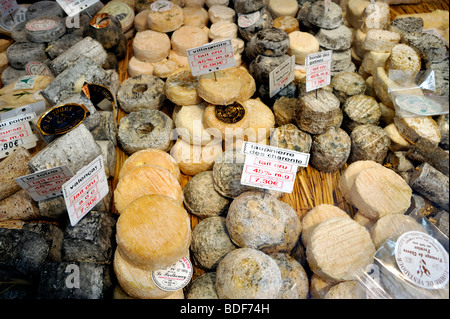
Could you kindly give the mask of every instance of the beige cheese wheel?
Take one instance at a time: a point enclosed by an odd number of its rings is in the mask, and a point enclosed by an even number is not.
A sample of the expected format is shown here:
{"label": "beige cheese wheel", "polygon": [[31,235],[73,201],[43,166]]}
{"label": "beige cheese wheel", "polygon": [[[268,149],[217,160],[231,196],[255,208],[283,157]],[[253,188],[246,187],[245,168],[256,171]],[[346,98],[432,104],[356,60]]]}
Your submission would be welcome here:
{"label": "beige cheese wheel", "polygon": [[213,40],[217,38],[237,38],[238,36],[238,25],[235,23],[227,21],[219,21],[210,25],[209,31],[208,35],[211,40]]}
{"label": "beige cheese wheel", "polygon": [[172,75],[177,73],[181,71],[183,68],[179,67],[177,63],[174,61],[167,58],[166,58],[162,60],[153,64],[154,69],[153,74],[158,77],[162,79],[166,79]]}
{"label": "beige cheese wheel", "polygon": [[118,174],[118,180],[119,180],[134,168],[143,165],[151,165],[160,166],[169,170],[181,184],[181,175],[180,170],[177,164],[171,155],[161,150],[149,148],[138,151],[130,155],[123,163]]}
{"label": "beige cheese wheel", "polygon": [[129,76],[133,77],[144,74],[153,75],[154,68],[152,63],[143,61],[141,61],[134,56],[130,58],[127,68]]}
{"label": "beige cheese wheel", "polygon": [[168,77],[165,82],[164,88],[164,92],[166,96],[170,101],[176,105],[195,105],[200,103],[204,100],[198,95],[197,90],[198,81],[196,77],[193,76],[190,70],[184,70]]}
{"label": "beige cheese wheel", "polygon": [[188,214],[184,208],[176,201],[164,195],[149,195],[142,196],[133,201],[119,217],[116,224],[116,238],[118,250],[127,261],[138,267],[148,270],[158,270],[166,268],[179,260],[185,256],[189,249],[191,238],[191,226]]}
{"label": "beige cheese wheel", "polygon": [[378,29],[372,29],[367,31],[363,46],[365,50],[380,52],[391,52],[393,47],[400,42],[400,34],[386,30]]}
{"label": "beige cheese wheel", "polygon": [[411,47],[403,43],[399,43],[392,48],[390,55],[386,62],[386,70],[392,69],[393,70],[402,70],[415,72],[419,72],[421,68],[421,59],[418,53]]}
{"label": "beige cheese wheel", "polygon": [[425,228],[412,217],[407,215],[401,214],[389,214],[378,219],[374,226],[370,230],[370,234],[375,246],[378,250],[384,243],[389,238],[395,241],[397,240],[399,236],[406,232],[411,231],[417,231],[427,233]]}
{"label": "beige cheese wheel", "polygon": [[323,299],[326,295],[329,290],[332,286],[332,284],[331,284],[316,274],[313,273],[311,276],[310,285],[310,294],[312,299]]}
{"label": "beige cheese wheel", "polygon": [[171,42],[172,50],[181,56],[187,56],[186,50],[196,47],[201,46],[208,43],[209,41],[208,35],[199,27],[190,25],[185,25],[174,31],[171,37]]}
{"label": "beige cheese wheel", "polygon": [[375,2],[367,6],[364,10],[362,17],[363,22],[361,26],[362,31],[366,33],[371,30],[383,30],[388,28],[390,23],[390,14],[389,3],[381,1]]}
{"label": "beige cheese wheel", "polygon": [[336,283],[342,281],[352,280],[355,273],[373,262],[373,256],[375,252],[375,247],[367,230],[356,222],[350,218],[338,217],[333,217],[318,224],[313,231],[308,241],[306,253],[309,266],[313,272],[327,281],[332,283]]}
{"label": "beige cheese wheel", "polygon": [[138,166],[132,169],[120,179],[114,192],[114,203],[119,215],[123,212],[129,204],[138,198],[145,195],[156,194],[164,195],[171,198],[181,206],[183,202],[183,194],[180,184],[176,178],[168,169],[154,165],[147,164]]}
{"label": "beige cheese wheel", "polygon": [[382,217],[388,214],[404,214],[410,206],[412,193],[412,189],[403,178],[392,170],[383,166],[379,167],[378,166],[362,170],[357,176],[353,184],[351,191],[352,204],[364,215],[368,218],[377,220]]}
{"label": "beige cheese wheel", "polygon": [[271,109],[258,98],[254,99],[249,99],[241,103],[248,110],[249,118],[249,126],[246,130],[247,134],[247,138],[253,137],[252,141],[253,140],[260,141],[266,141],[271,135],[272,131],[275,127],[275,117]]}
{"label": "beige cheese wheel", "polygon": [[427,139],[436,145],[440,143],[441,137],[441,133],[439,127],[436,122],[432,117],[426,116],[408,117],[404,117],[394,116],[394,122],[398,130],[402,137],[411,143],[414,143],[421,138]]}
{"label": "beige cheese wheel", "polygon": [[157,31],[165,33],[174,31],[181,27],[184,21],[183,9],[178,5],[173,2],[171,8],[167,10],[165,9],[160,11],[158,10],[154,11],[151,5],[147,16],[147,20],[148,28],[151,30]]}
{"label": "beige cheese wheel", "polygon": [[342,174],[340,178],[338,187],[344,197],[349,204],[352,204],[351,196],[352,192],[351,191],[356,178],[361,171],[367,168],[383,166],[379,163],[371,160],[359,160],[361,161],[356,161],[350,164],[345,170]]}
{"label": "beige cheese wheel", "polygon": [[292,56],[295,56],[295,63],[300,65],[304,65],[306,56],[310,54],[319,52],[320,48],[319,43],[315,36],[307,32],[298,31],[294,31],[290,33],[288,33],[290,42],[289,47],[287,53]]}
{"label": "beige cheese wheel", "polygon": [[189,176],[194,176],[204,171],[212,170],[216,159],[222,154],[222,144],[214,141],[204,146],[198,145],[192,145],[180,138],[174,145],[171,150],[170,153],[177,163],[182,173]]}
{"label": "beige cheese wheel", "polygon": [[402,151],[408,151],[411,146],[411,144],[401,136],[395,124],[393,123],[392,123],[383,128],[387,134],[388,133],[389,137],[391,141],[389,148],[391,152]]}
{"label": "beige cheese wheel", "polygon": [[294,17],[296,16],[298,11],[299,11],[299,4],[297,0],[269,0],[267,6],[267,8],[271,14],[274,19],[279,17],[282,16],[290,16]]}
{"label": "beige cheese wheel", "polygon": [[204,8],[192,7],[188,7],[184,6],[183,9],[184,22],[183,23],[184,26],[193,26],[201,28],[207,26],[209,21],[208,11]]}
{"label": "beige cheese wheel", "polygon": [[116,248],[113,261],[113,266],[115,275],[120,286],[127,295],[133,298],[140,299],[160,299],[168,296],[173,292],[160,289],[154,282],[152,278],[152,271],[140,268],[129,262],[121,255],[120,250]]}
{"label": "beige cheese wheel", "polygon": [[209,21],[213,24],[219,21],[225,21],[234,23],[236,20],[236,13],[234,9],[228,6],[222,5],[212,5],[208,10]]}
{"label": "beige cheese wheel", "polygon": [[153,63],[158,62],[168,57],[171,49],[171,44],[169,36],[166,34],[161,32],[150,30],[143,31],[137,32],[133,40],[133,50],[134,56],[138,59],[142,61],[149,62]]}
{"label": "beige cheese wheel", "polygon": [[146,9],[142,11],[141,11],[135,15],[134,22],[134,26],[137,32],[146,30],[148,29],[147,18],[149,10],[150,9]]}
{"label": "beige cheese wheel", "polygon": [[204,111],[203,120],[204,127],[216,137],[219,131],[223,140],[227,140],[232,139],[237,136],[241,136],[250,124],[250,117],[248,111],[244,105],[236,103],[235,105],[222,106],[209,104]]}
{"label": "beige cheese wheel", "polygon": [[385,52],[367,51],[364,56],[362,60],[361,65],[358,71],[359,74],[363,75],[364,73],[369,75],[373,75],[377,67],[381,67],[385,68],[386,64],[386,62],[390,56],[390,52]]}
{"label": "beige cheese wheel", "polygon": [[236,101],[243,102],[248,100],[255,94],[256,90],[256,82],[252,75],[249,73],[248,69],[243,66],[239,66],[237,67],[233,67],[225,70],[237,76],[241,84],[239,94]]}
{"label": "beige cheese wheel", "polygon": [[360,29],[363,23],[363,18],[364,12],[366,8],[370,3],[370,1],[368,0],[349,0],[346,4],[346,8],[345,12],[346,12],[345,18],[350,25],[354,28],[356,29]]}
{"label": "beige cheese wheel", "polygon": [[284,31],[289,34],[290,33],[294,31],[300,31],[299,26],[299,22],[295,17],[285,15],[287,16],[282,16],[278,17],[273,20],[273,27]]}
{"label": "beige cheese wheel", "polygon": [[172,50],[171,49],[169,56],[169,60],[173,61],[181,68],[189,68],[189,62],[187,57],[185,56],[178,55],[177,53]]}
{"label": "beige cheese wheel", "polygon": [[301,236],[303,245],[307,248],[308,239],[309,239],[315,227],[320,223],[330,218],[335,217],[343,217],[350,218],[350,216],[344,211],[338,207],[330,204],[319,204],[307,212],[302,219],[302,232]]}
{"label": "beige cheese wheel", "polygon": [[358,212],[354,215],[353,219],[361,225],[363,226],[370,231],[370,229],[374,226],[377,221],[372,219],[368,218],[359,212]]}
{"label": "beige cheese wheel", "polygon": [[224,70],[220,70],[215,72],[201,75],[198,79],[198,85],[197,87],[198,95],[207,102],[216,105],[229,105],[238,100],[241,89],[241,82],[238,76],[230,72]]}

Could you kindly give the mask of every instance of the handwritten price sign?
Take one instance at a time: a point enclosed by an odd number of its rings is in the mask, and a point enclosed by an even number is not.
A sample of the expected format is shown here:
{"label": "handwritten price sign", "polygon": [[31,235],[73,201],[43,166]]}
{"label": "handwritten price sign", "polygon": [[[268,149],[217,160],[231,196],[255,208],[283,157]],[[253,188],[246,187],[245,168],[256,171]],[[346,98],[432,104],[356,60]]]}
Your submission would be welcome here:
{"label": "handwritten price sign", "polygon": [[305,60],[306,72],[306,90],[307,92],[318,89],[325,86],[329,85],[331,81],[331,60],[332,50],[320,52],[308,55]]}
{"label": "handwritten price sign", "polygon": [[207,44],[202,46],[186,50],[187,55],[192,75],[195,76],[210,73],[235,66],[235,62],[231,38],[226,40],[225,40]]}

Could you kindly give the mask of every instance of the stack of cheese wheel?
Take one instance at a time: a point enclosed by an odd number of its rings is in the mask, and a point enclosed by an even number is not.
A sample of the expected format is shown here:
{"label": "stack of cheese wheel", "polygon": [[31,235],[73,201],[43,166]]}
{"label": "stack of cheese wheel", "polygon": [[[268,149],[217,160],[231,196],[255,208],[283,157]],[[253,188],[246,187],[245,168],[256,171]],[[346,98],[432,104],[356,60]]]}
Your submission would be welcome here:
{"label": "stack of cheese wheel", "polygon": [[184,258],[188,258],[191,238],[191,226],[189,216],[183,205],[183,195],[180,183],[181,175],[178,165],[168,153],[157,149],[146,149],[134,153],[126,159],[118,174],[118,183],[114,193],[114,203],[117,210],[120,215],[116,225],[116,236],[117,246],[114,257],[114,270],[120,287],[129,297],[139,299],[150,299],[183,298],[181,288],[174,291],[171,287],[158,284],[154,279],[154,272],[166,269]]}

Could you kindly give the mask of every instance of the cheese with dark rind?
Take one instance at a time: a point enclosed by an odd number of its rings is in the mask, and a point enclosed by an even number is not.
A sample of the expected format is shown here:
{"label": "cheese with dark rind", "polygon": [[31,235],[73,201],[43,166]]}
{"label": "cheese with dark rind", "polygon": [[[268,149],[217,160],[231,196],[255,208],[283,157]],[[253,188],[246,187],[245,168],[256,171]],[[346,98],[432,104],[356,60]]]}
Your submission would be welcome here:
{"label": "cheese with dark rind", "polygon": [[71,47],[80,41],[83,40],[83,37],[79,35],[71,33],[67,33],[58,39],[49,43],[48,44],[46,50],[47,53],[52,60],[69,49]]}
{"label": "cheese with dark rind", "polygon": [[280,269],[283,282],[283,287],[282,292],[281,299],[307,299],[309,292],[309,281],[308,276],[305,270],[301,264],[295,259],[289,255],[284,253],[270,254],[269,256],[275,260]]}
{"label": "cheese with dark rind", "polygon": [[6,53],[9,64],[14,68],[23,70],[28,62],[33,61],[44,62],[48,57],[45,51],[45,47],[46,47],[44,43],[22,42],[16,42],[7,48]]}
{"label": "cheese with dark rind", "polygon": [[255,36],[255,44],[256,52],[263,55],[268,56],[280,56],[285,55],[289,47],[290,40],[288,34],[284,31],[280,29],[274,28],[265,28],[257,33]]}
{"label": "cheese with dark rind", "polygon": [[342,107],[344,114],[344,122],[343,120],[344,127],[350,131],[354,129],[358,125],[367,124],[371,124],[378,125],[380,120],[381,114],[381,110],[378,102],[373,97],[362,94],[358,94],[349,97],[345,102]]}
{"label": "cheese with dark rind", "polygon": [[260,54],[251,62],[249,66],[249,72],[257,82],[264,84],[269,84],[269,74],[288,59],[291,57],[287,54],[279,56],[267,56]]}
{"label": "cheese with dark rind", "polygon": [[186,295],[186,299],[219,299],[215,287],[215,280],[216,276],[215,272],[206,272],[192,280],[190,284],[186,288],[187,292]]}
{"label": "cheese with dark rind", "polygon": [[26,24],[25,27],[26,36],[29,41],[37,43],[45,43],[57,40],[66,33],[65,20],[60,17],[56,16],[42,16],[37,18],[29,20]]}
{"label": "cheese with dark rind", "polygon": [[420,56],[424,61],[429,62],[439,62],[445,60],[446,46],[443,40],[437,36],[429,33],[408,33],[403,36],[402,42],[412,47]]}
{"label": "cheese with dark rind", "polygon": [[270,140],[270,144],[276,147],[288,149],[304,153],[309,153],[311,149],[312,141],[311,135],[298,129],[298,127],[291,123],[281,125],[274,129],[271,135]]}
{"label": "cheese with dark rind", "polygon": [[332,77],[331,81],[331,85],[333,89],[333,92],[338,98],[341,103],[344,103],[347,98],[354,95],[360,94],[364,94],[366,87],[366,82],[362,76],[354,72],[341,72]]}
{"label": "cheese with dark rind", "polygon": [[117,92],[117,100],[121,109],[127,113],[139,111],[145,109],[160,109],[165,101],[164,88],[164,81],[154,75],[142,74],[125,80],[121,83]]}
{"label": "cheese with dark rind", "polygon": [[350,48],[352,43],[352,33],[350,29],[344,25],[340,25],[339,27],[330,30],[321,28],[315,36],[318,40],[320,46],[330,50],[345,50]]}
{"label": "cheese with dark rind", "polygon": [[[122,26],[119,20],[116,16],[103,13],[94,16],[89,25],[85,31],[85,36],[88,36],[98,41],[105,49],[109,49],[113,47],[118,44],[120,39],[123,34]],[[108,21],[105,27],[99,23],[105,23],[102,21]],[[101,26],[99,27],[95,27],[95,22]],[[106,18],[101,18],[101,15],[106,15]]]}
{"label": "cheese with dark rind", "polygon": [[236,12],[246,14],[251,13],[257,11],[261,9],[265,6],[266,1],[262,0],[249,1],[247,0],[235,0],[234,3],[234,10],[236,10]]}
{"label": "cheese with dark rind", "polygon": [[245,19],[251,21],[245,24],[240,23],[240,19],[244,19],[239,16],[247,16],[247,14],[238,14],[238,18],[237,20],[239,33],[241,37],[245,40],[250,41],[253,36],[258,32],[263,29],[271,27],[273,22],[273,19],[269,11],[264,7],[259,10],[248,14],[251,17]]}
{"label": "cheese with dark rind", "polygon": [[320,28],[329,29],[334,29],[342,25],[344,21],[343,14],[341,7],[337,4],[331,1],[327,13],[325,13],[325,6],[323,1],[317,1],[312,4],[307,16],[308,22]]}
{"label": "cheese with dark rind", "polygon": [[382,164],[389,150],[390,142],[389,135],[379,126],[372,124],[363,124],[354,128],[350,135],[352,142],[351,154],[348,161],[353,162],[363,160],[372,160]]}

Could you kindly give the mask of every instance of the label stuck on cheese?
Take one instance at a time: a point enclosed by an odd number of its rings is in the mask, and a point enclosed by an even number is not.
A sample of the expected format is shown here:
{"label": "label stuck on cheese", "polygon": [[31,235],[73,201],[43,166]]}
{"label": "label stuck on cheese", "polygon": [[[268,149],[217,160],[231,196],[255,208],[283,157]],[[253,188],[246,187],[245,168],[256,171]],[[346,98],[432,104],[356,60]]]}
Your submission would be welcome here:
{"label": "label stuck on cheese", "polygon": [[162,13],[170,10],[173,8],[173,3],[170,1],[159,0],[154,2],[150,5],[150,9],[153,11]]}
{"label": "label stuck on cheese", "polygon": [[27,75],[19,78],[16,82],[14,86],[14,90],[26,90],[33,89],[37,76],[35,75]]}
{"label": "label stuck on cheese", "polygon": [[238,26],[242,28],[246,28],[251,26],[255,24],[260,18],[260,13],[261,12],[257,11],[249,14],[240,14],[239,13],[237,23],[238,21]]}
{"label": "label stuck on cheese", "polygon": [[31,197],[36,201],[40,201],[62,195],[62,185],[70,179],[74,175],[66,165],[45,170],[43,170],[14,179],[28,194]]}
{"label": "label stuck on cheese", "polygon": [[153,271],[152,274],[152,278],[155,284],[161,289],[165,291],[176,291],[182,289],[189,284],[193,274],[193,269],[192,265],[190,261],[187,257],[183,257],[182,259],[166,268],[161,270]]}
{"label": "label stuck on cheese", "polygon": [[62,189],[71,225],[74,226],[106,196],[109,192],[109,188],[101,154],[97,158],[77,172],[70,180],[63,184]]}
{"label": "label stuck on cheese", "polygon": [[69,17],[72,17],[76,15],[85,10],[94,4],[98,2],[98,0],[56,0],[57,2],[62,8]]}
{"label": "label stuck on cheese", "polygon": [[32,148],[36,146],[36,142],[39,138],[35,134],[34,135],[29,122],[36,117],[35,113],[30,113],[26,114],[20,115],[10,118],[0,122],[0,159],[7,157],[16,147],[22,146],[28,149]]}
{"label": "label stuck on cheese", "polygon": [[245,161],[241,178],[241,184],[254,187],[274,190],[286,193],[292,193],[295,181],[298,166],[305,167],[308,165],[310,154],[297,152],[291,150],[253,143],[245,141],[241,150],[245,157]]}
{"label": "label stuck on cheese", "polygon": [[292,57],[288,59],[275,69],[269,73],[269,79],[270,99],[274,96],[288,85],[294,80],[295,76],[295,56],[290,56]]}
{"label": "label stuck on cheese", "polygon": [[67,103],[67,104],[56,106],[52,108],[40,116],[36,126],[43,135],[59,135],[64,134],[70,131],[76,127],[84,121],[86,117],[89,112],[85,106],[80,104],[72,103]]}
{"label": "label stuck on cheese", "polygon": [[233,48],[232,41],[230,38],[222,41],[206,44],[202,46],[186,50],[188,60],[192,75],[197,76],[233,67],[236,65]]}
{"label": "label stuck on cheese", "polygon": [[324,51],[307,55],[305,60],[306,72],[306,90],[307,92],[318,89],[325,86],[329,85],[331,82],[331,68],[332,50]]}

